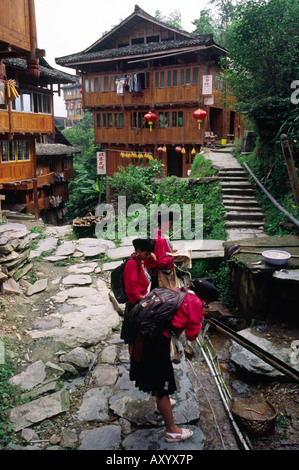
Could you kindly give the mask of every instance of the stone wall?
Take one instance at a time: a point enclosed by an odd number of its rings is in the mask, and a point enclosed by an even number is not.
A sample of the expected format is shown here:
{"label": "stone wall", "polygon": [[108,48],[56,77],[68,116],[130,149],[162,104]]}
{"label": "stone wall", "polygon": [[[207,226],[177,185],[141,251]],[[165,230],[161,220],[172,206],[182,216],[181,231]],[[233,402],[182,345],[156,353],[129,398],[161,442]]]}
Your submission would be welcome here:
{"label": "stone wall", "polygon": [[24,275],[32,268],[32,264],[30,260],[30,247],[32,240],[32,235],[25,225],[17,223],[4,223],[0,225],[0,275],[1,293],[3,294],[18,293],[19,288],[17,282]]}

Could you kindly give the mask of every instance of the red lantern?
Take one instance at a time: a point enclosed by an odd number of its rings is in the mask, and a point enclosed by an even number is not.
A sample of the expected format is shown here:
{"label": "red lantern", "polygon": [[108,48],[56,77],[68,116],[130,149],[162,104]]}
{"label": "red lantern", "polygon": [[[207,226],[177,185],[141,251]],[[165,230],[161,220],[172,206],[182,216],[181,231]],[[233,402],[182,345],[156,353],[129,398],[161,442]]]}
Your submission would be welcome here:
{"label": "red lantern", "polygon": [[163,152],[163,147],[161,146],[160,145],[157,149],[158,152],[161,153]]}
{"label": "red lantern", "polygon": [[178,153],[181,153],[182,152],[182,148],[180,146],[176,146],[178,147],[175,147],[175,151]]}
{"label": "red lantern", "polygon": [[156,121],[157,117],[157,115],[151,112],[150,112],[144,115],[144,117],[145,121],[149,123],[150,127],[150,131],[152,131],[152,126],[155,121]]}
{"label": "red lantern", "polygon": [[200,124],[205,117],[207,116],[207,112],[206,111],[201,109],[197,109],[197,110],[193,112],[193,116],[198,122],[198,129],[200,129]]}

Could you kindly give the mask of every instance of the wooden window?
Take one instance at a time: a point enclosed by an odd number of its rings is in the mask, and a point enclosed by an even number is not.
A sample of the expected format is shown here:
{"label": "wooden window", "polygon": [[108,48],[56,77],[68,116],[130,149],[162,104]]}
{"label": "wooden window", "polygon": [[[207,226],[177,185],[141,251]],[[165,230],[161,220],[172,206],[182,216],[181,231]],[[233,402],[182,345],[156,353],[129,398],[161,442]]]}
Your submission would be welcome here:
{"label": "wooden window", "polygon": [[123,120],[123,113],[119,113],[119,118],[118,127],[123,128],[123,123],[124,125]]}
{"label": "wooden window", "polygon": [[89,91],[89,79],[87,78],[85,78],[84,83],[84,88],[86,93],[90,92]]}
{"label": "wooden window", "polygon": [[158,123],[159,121],[159,127],[163,127],[164,125],[164,116],[163,112],[159,112]]}
{"label": "wooden window", "polygon": [[23,147],[24,157],[24,161],[29,161],[30,159],[30,149],[29,142],[27,141],[23,141]]}
{"label": "wooden window", "polygon": [[116,89],[116,85],[115,84],[116,78],[113,76],[111,76],[110,79],[110,90],[113,91]]}
{"label": "wooden window", "polygon": [[108,113],[108,128],[112,128],[113,126],[113,124],[112,113]]}
{"label": "wooden window", "polygon": [[199,68],[198,67],[194,67],[193,70],[192,86],[193,85],[197,85],[198,83],[199,72]]}
{"label": "wooden window", "polygon": [[22,141],[18,141],[17,144],[17,160],[19,161],[23,161],[24,159],[23,143]]}
{"label": "wooden window", "polygon": [[156,88],[158,88],[160,83],[159,80],[159,72],[156,72],[155,76],[156,80]]}
{"label": "wooden window", "polygon": [[132,45],[137,44],[143,44],[145,42],[144,39],[145,38],[135,38],[131,40],[132,44]]}
{"label": "wooden window", "polygon": [[182,86],[185,85],[185,71],[183,68],[181,71],[181,84]]}
{"label": "wooden window", "polygon": [[165,112],[164,119],[164,127],[169,127],[169,114],[170,114],[169,112]]}
{"label": "wooden window", "polygon": [[179,111],[178,114],[178,127],[183,127],[183,111]]}
{"label": "wooden window", "polygon": [[164,88],[165,86],[165,72],[163,71],[161,72],[156,72],[156,88]]}
{"label": "wooden window", "polygon": [[177,70],[172,70],[174,71],[168,71],[167,74],[167,85],[170,86],[177,86]]}
{"label": "wooden window", "polygon": [[101,128],[101,113],[97,113],[96,117],[97,125],[98,128]]}
{"label": "wooden window", "polygon": [[177,112],[172,112],[172,127],[177,127]]}
{"label": "wooden window", "polygon": [[174,70],[173,73],[173,86],[177,86],[177,70]]}
{"label": "wooden window", "polygon": [[90,91],[93,92],[98,92],[99,90],[98,78],[96,76],[95,78],[91,78],[90,81]]}
{"label": "wooden window", "polygon": [[104,91],[107,92],[109,91],[109,78],[110,77],[106,76],[104,78]]}
{"label": "wooden window", "polygon": [[15,146],[15,142],[11,141],[9,141],[9,146],[8,144],[9,150],[9,152],[8,157],[10,162],[14,162],[16,161]]}
{"label": "wooden window", "polygon": [[8,142],[6,141],[1,141],[1,159],[2,163],[4,163],[8,162]]}
{"label": "wooden window", "polygon": [[190,85],[191,83],[191,69],[189,68],[187,69],[186,70],[186,85]]}
{"label": "wooden window", "polygon": [[103,119],[103,126],[104,128],[107,127],[107,122],[106,113],[103,113],[102,117]]}

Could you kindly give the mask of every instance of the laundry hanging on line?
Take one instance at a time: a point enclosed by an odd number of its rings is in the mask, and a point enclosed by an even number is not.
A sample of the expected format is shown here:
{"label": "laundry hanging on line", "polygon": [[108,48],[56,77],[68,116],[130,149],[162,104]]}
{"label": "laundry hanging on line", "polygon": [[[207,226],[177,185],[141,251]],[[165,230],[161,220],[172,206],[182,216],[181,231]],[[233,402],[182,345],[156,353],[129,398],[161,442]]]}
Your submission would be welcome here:
{"label": "laundry hanging on line", "polygon": [[129,74],[124,77],[117,80],[117,94],[119,94],[123,95],[124,91],[126,90],[130,92],[130,93],[135,92],[142,92],[141,74],[137,73],[138,74]]}

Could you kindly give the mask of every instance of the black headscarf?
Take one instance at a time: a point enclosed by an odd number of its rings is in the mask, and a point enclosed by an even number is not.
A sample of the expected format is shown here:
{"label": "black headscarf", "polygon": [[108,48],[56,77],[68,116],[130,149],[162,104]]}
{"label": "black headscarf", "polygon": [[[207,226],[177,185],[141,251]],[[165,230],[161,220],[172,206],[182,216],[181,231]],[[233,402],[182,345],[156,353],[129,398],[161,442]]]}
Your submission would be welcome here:
{"label": "black headscarf", "polygon": [[138,238],[133,240],[133,245],[135,249],[135,250],[139,248],[142,251],[146,251],[153,252],[155,248],[156,241],[150,238]]}
{"label": "black headscarf", "polygon": [[198,297],[202,299],[206,299],[210,301],[215,301],[219,299],[220,293],[219,289],[209,282],[205,280],[200,278],[196,278],[190,287],[195,292]]}

